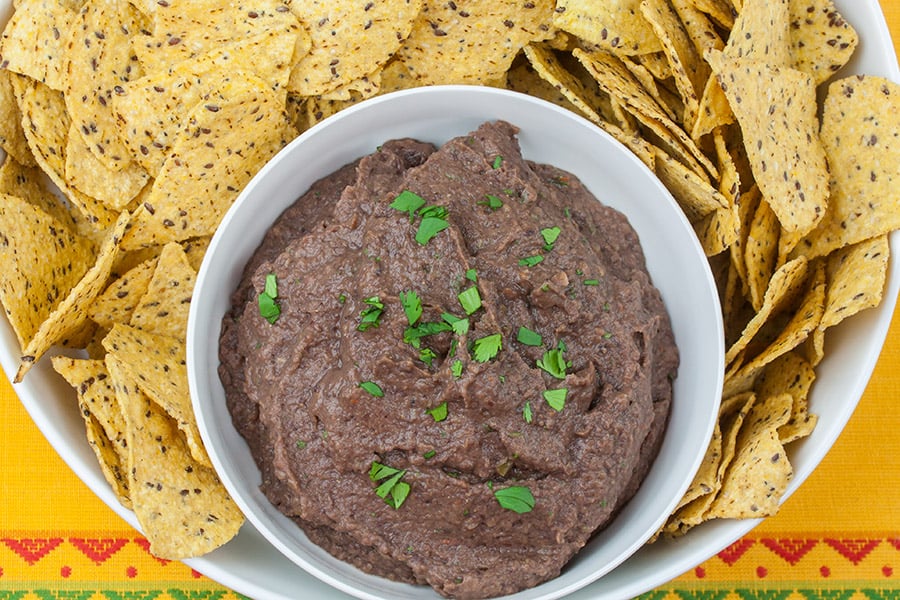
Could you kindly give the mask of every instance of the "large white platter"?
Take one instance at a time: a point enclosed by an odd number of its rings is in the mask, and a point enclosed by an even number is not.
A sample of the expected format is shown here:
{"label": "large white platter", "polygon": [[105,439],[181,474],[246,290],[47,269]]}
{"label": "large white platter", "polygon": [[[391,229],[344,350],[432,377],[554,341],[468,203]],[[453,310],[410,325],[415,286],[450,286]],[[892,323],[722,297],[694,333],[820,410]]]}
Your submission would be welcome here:
{"label": "large white platter", "polygon": [[[826,357],[817,370],[818,378],[811,393],[810,408],[821,417],[812,436],[792,446],[790,456],[796,472],[787,492],[790,496],[819,464],[845,426],[865,388],[880,353],[900,289],[900,261],[892,259],[884,300],[880,306],[848,320],[827,334]],[[333,600],[347,599],[346,595],[316,579],[285,558],[248,524],[232,542],[206,557],[187,561],[191,567],[244,595],[260,599],[288,600],[300,597]],[[569,596],[573,599],[627,599],[657,587],[706,560],[752,529],[759,521],[715,521],[697,528],[680,540],[660,542],[644,548],[633,557],[591,585]],[[102,475],[85,438],[83,424],[71,388],[53,372],[47,359],[40,361],[15,390],[32,419],[67,464],[102,501],[134,527],[138,527],[134,515],[120,506]],[[887,26],[877,0],[835,0],[836,7],[859,32],[862,41],[853,61],[840,75],[859,73],[878,75],[900,82],[900,73]],[[0,363],[10,378],[18,366],[18,342],[4,319],[0,324]],[[0,0],[0,23],[5,23],[12,11],[10,0]],[[891,237],[892,253],[900,252],[900,232]]]}

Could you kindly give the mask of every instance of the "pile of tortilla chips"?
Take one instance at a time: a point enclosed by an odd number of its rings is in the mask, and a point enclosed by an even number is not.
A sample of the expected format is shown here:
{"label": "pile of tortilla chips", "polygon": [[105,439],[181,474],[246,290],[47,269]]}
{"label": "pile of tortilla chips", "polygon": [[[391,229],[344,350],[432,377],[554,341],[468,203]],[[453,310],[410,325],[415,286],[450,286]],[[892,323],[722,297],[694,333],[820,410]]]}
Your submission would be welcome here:
{"label": "pile of tortilla chips", "polygon": [[859,44],[856,33],[828,0],[249,0],[20,0],[0,39],[0,143],[7,157],[0,168],[0,301],[23,349],[17,381],[52,347],[71,348],[70,356],[54,355],[53,366],[75,388],[90,443],[119,499],[134,510],[156,556],[170,558],[196,557],[235,536],[243,518],[211,468],[191,410],[185,370],[185,325],[196,273],[211,234],[243,186],[280,148],[309,126],[367,97],[416,86],[447,83],[500,86],[537,96],[579,113],[618,139],[651,168],[669,188],[698,234],[719,282],[727,336],[726,384],[719,421],[702,468],[663,531],[675,536],[711,518],[764,516],[775,512],[792,472],[784,445],[809,434],[817,421],[808,399],[828,328],[881,301],[889,253],[886,234],[900,226],[900,109],[898,85],[873,76],[832,80]]}

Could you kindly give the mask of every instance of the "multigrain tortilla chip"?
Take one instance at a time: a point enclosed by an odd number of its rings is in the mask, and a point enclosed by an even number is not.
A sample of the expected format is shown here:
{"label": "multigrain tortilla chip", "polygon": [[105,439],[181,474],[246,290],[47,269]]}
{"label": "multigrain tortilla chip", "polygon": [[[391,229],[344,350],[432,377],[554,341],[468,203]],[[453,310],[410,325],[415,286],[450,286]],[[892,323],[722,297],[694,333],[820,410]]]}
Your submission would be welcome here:
{"label": "multigrain tortilla chip", "polygon": [[690,222],[695,223],[715,210],[730,208],[730,203],[722,194],[707,181],[661,150],[657,149],[655,163],[657,175],[666,186],[681,207]]}
{"label": "multigrain tortilla chip", "polygon": [[8,156],[0,167],[0,193],[18,197],[36,206],[68,227],[73,231],[77,231],[77,224],[65,202],[45,185],[43,174],[39,168],[33,166],[29,167],[21,164],[12,157]]}
{"label": "multigrain tortilla chip", "polygon": [[626,55],[639,55],[660,51],[661,47],[658,39],[649,23],[642,17],[640,9],[640,0],[615,0],[600,2],[589,0],[557,0],[553,22],[554,26],[585,40],[592,44]]}
{"label": "multigrain tortilla chip", "polygon": [[108,354],[106,361],[126,423],[127,441],[130,452],[129,469],[131,496],[135,514],[155,556],[168,559],[182,559],[202,555],[220,546],[235,536],[243,522],[243,516],[212,469],[200,464],[193,458],[175,424],[161,408],[147,396],[127,373],[121,360]]}
{"label": "multigrain tortilla chip", "polygon": [[20,163],[27,166],[34,166],[35,162],[27,143],[23,129],[21,115],[14,94],[9,72],[5,70],[0,70],[0,146],[6,153]]}
{"label": "multigrain tortilla chip", "polygon": [[413,28],[413,24],[423,5],[422,0],[406,0],[394,3],[352,1],[336,2],[325,0],[306,0],[289,4],[292,12],[306,28],[310,36],[310,50],[305,56],[299,57],[292,68],[288,87],[292,92],[306,96],[315,96],[331,92],[371,73],[385,64],[401,46]]}
{"label": "multigrain tortilla chip", "polygon": [[726,56],[733,59],[753,59],[765,62],[772,67],[790,67],[793,63],[790,51],[789,22],[789,0],[747,0],[740,11],[723,51]]}
{"label": "multigrain tortilla chip", "polygon": [[126,0],[88,0],[72,21],[70,39],[66,49],[65,98],[74,129],[79,132],[87,148],[99,162],[112,171],[119,171],[128,167],[131,162],[130,154],[118,134],[111,105],[112,98],[119,93],[123,84],[140,76],[140,67],[131,49],[131,37],[147,26],[145,17]]}
{"label": "multigrain tortilla chip", "polygon": [[745,260],[750,303],[758,312],[762,307],[764,296],[776,267],[778,255],[778,242],[781,229],[776,216],[765,199],[761,198],[751,219],[746,233],[745,248]]}
{"label": "multigrain tortilla chip", "polygon": [[739,213],[736,205],[730,205],[723,207],[717,207],[711,212],[693,224],[694,229],[707,256],[711,257],[723,252],[731,246],[739,234],[738,228],[739,224]]}
{"label": "multigrain tortilla chip", "polygon": [[94,259],[93,244],[75,233],[67,226],[28,201],[14,196],[0,195],[0,226],[6,243],[0,245],[0,261],[4,266],[0,280],[0,301],[22,349],[29,345],[42,324],[90,267]]}
{"label": "multigrain tortilla chip", "polygon": [[778,428],[779,438],[783,445],[811,434],[817,420],[817,416],[809,412],[808,394],[815,379],[815,372],[812,365],[795,350],[785,354],[768,365],[756,384],[756,393],[763,398],[788,393],[792,398],[792,406],[790,419]]}
{"label": "multigrain tortilla chip", "polygon": [[152,277],[145,292],[141,297],[131,316],[130,325],[143,330],[180,339],[185,339],[190,302],[197,273],[191,266],[181,245],[174,242],[165,245],[159,257]]}
{"label": "multigrain tortilla chip", "polygon": [[42,323],[22,352],[19,368],[13,381],[19,382],[38,359],[50,348],[81,328],[87,320],[88,309],[105,286],[119,250],[122,237],[131,217],[129,213],[123,212],[113,227],[109,229],[93,263],[75,285]]}
{"label": "multigrain tortilla chip", "polygon": [[135,160],[154,176],[158,174],[184,124],[184,116],[199,103],[247,72],[251,72],[283,95],[286,88],[294,38],[298,34],[289,32],[264,32],[250,38],[234,41],[149,74],[122,86],[122,93],[112,100],[119,131]]}
{"label": "multigrain tortilla chip", "polygon": [[421,11],[415,19],[409,36],[397,53],[418,85],[444,84],[487,84],[501,78],[510,67],[519,50],[529,43],[549,39],[553,34],[550,24],[554,14],[554,3],[550,0],[475,0],[461,4],[432,0],[425,0]]}
{"label": "multigrain tortilla chip", "polygon": [[845,319],[865,309],[877,306],[881,301],[887,276],[887,271],[890,249],[887,236],[881,236],[837,250],[828,256],[826,269],[828,285],[825,310],[820,326],[822,328],[832,327]]}
{"label": "multigrain tortilla chip", "polygon": [[154,245],[211,234],[242,188],[261,167],[297,133],[287,122],[277,93],[263,81],[249,73],[243,73],[194,108],[185,118],[184,125],[150,190],[136,214],[133,226],[124,242],[126,248],[131,249],[144,245]]}
{"label": "multigrain tortilla chip", "polygon": [[115,490],[117,495],[126,507],[130,507],[129,490],[127,471],[128,451],[125,430],[125,421],[115,395],[113,384],[103,360],[79,359],[63,356],[53,356],[52,361],[53,368],[75,389],[82,414],[87,428],[89,441],[100,462],[104,475]]}
{"label": "multigrain tortilla chip", "polygon": [[0,67],[32,78],[56,90],[64,90],[64,67],[70,24],[76,14],[56,0],[17,0],[16,8],[6,26],[0,39]]}
{"label": "multigrain tortilla chip", "polygon": [[829,86],[823,109],[821,137],[828,159],[831,177],[831,197],[825,217],[819,228],[808,235],[795,250],[813,257],[824,255],[835,249],[881,235],[900,227],[900,172],[897,167],[900,162],[900,113],[896,106],[900,93],[898,84],[882,78],[870,76],[855,76],[837,81]]}
{"label": "multigrain tortilla chip", "polygon": [[116,323],[129,324],[133,313],[147,290],[156,268],[157,258],[151,258],[133,267],[109,284],[88,309],[88,317],[102,327],[109,329]]}
{"label": "multigrain tortilla chip", "polygon": [[812,75],[816,84],[823,83],[848,62],[859,43],[858,34],[836,9],[831,0],[789,0],[790,22],[789,34],[790,38],[792,63],[795,68]]}
{"label": "multigrain tortilla chip", "polygon": [[737,12],[728,0],[690,0],[690,3],[698,10],[707,14],[722,27],[728,30],[732,29]]}
{"label": "multigrain tortilla chip", "polygon": [[201,464],[210,466],[211,462],[202,442],[192,410],[188,386],[184,339],[151,333],[130,326],[115,324],[103,340],[103,346],[107,352],[121,362],[121,372],[132,381],[170,416],[185,437],[187,446],[193,459]]}
{"label": "multigrain tortilla chip", "polygon": [[824,148],[819,140],[815,88],[810,76],[790,68],[777,68],[756,60],[743,59],[730,60],[721,53],[711,52],[709,56],[715,74],[743,131],[744,143],[756,182],[786,231],[793,232],[807,232],[812,230],[824,216],[829,197],[828,172]]}

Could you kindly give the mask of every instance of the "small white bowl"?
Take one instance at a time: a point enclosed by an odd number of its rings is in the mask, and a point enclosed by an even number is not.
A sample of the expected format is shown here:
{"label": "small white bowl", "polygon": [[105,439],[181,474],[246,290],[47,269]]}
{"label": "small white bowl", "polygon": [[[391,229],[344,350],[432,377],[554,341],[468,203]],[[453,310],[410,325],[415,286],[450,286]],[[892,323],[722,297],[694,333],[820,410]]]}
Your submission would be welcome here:
{"label": "small white bowl", "polygon": [[347,593],[362,598],[391,600],[438,598],[430,588],[398,583],[365,573],[337,559],[309,541],[299,527],[273,507],[259,489],[260,473],[244,440],[234,429],[217,372],[220,325],[245,265],[274,220],[315,181],[394,138],[409,137],[437,144],[471,131],[485,121],[503,119],[520,128],[519,142],[525,157],[573,172],[602,202],[623,212],[638,232],[653,282],[661,293],[670,316],[681,359],[667,432],[658,457],[639,491],[611,523],[580,552],[559,577],[512,597],[547,600],[568,594],[601,577],[637,551],[664,522],[688,486],[701,461],[715,423],[723,379],[724,339],[717,292],[707,261],[691,227],[666,189],[640,161],[595,125],[552,104],[514,92],[482,87],[442,86],[397,92],[360,103],[311,128],[274,157],[253,179],[228,212],[213,239],[200,270],[193,297],[187,335],[187,357],[191,395],[201,434],[218,474],[250,522],[286,557],[313,575]]}

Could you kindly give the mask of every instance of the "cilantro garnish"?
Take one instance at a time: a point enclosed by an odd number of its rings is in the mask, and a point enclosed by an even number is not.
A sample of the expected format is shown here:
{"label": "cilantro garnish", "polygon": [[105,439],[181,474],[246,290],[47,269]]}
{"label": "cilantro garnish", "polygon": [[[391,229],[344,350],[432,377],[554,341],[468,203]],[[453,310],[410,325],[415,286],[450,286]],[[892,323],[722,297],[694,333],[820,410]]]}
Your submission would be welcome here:
{"label": "cilantro garnish", "polygon": [[421,348],[419,355],[419,359],[423,362],[429,367],[431,367],[434,359],[438,356],[436,354],[431,348]]}
{"label": "cilantro garnish", "polygon": [[394,509],[399,509],[409,495],[410,487],[408,483],[401,481],[407,470],[401,470],[373,461],[369,473],[370,479],[374,482],[382,482],[375,488],[375,493]]}
{"label": "cilantro garnish", "polygon": [[425,411],[428,414],[433,418],[435,422],[439,422],[443,421],[447,418],[448,414],[448,405],[446,401],[445,401],[433,408]]}
{"label": "cilantro garnish", "polygon": [[417,210],[425,205],[425,200],[416,194],[408,190],[403,190],[394,200],[390,205],[393,208],[402,212],[408,212],[410,216],[410,219],[413,219]]}
{"label": "cilantro garnish", "polygon": [[436,455],[436,451],[432,449],[427,451],[423,454],[423,458],[427,460],[431,459],[432,458]]}
{"label": "cilantro garnish", "polygon": [[407,327],[404,331],[403,338],[403,342],[411,344],[418,349],[419,343],[421,338],[447,331],[453,330],[450,324],[443,322],[425,322],[413,327]]}
{"label": "cilantro garnish", "polygon": [[525,486],[511,486],[503,489],[494,490],[494,495],[502,508],[521,514],[527,513],[532,511],[535,505],[535,500],[530,489]]}
{"label": "cilantro garnish", "polygon": [[542,358],[537,360],[536,365],[540,368],[554,377],[560,379],[565,379],[567,367],[572,366],[562,357],[565,350],[565,346],[561,341],[559,347],[544,352]]}
{"label": "cilantro garnish", "polygon": [[408,320],[409,325],[415,325],[416,321],[421,317],[422,311],[422,306],[421,301],[416,292],[411,290],[407,292],[400,292],[399,297],[400,301]]}
{"label": "cilantro garnish", "polygon": [[416,242],[424,246],[439,232],[450,226],[446,218],[449,211],[443,206],[425,206],[425,199],[408,190],[403,190],[393,201],[390,206],[398,211],[408,213],[411,221],[418,215],[421,219],[415,235]]}
{"label": "cilantro garnish", "polygon": [[548,404],[548,405],[556,411],[559,412],[563,410],[568,391],[567,388],[559,388],[557,389],[546,390],[541,393]]}
{"label": "cilantro garnish", "polygon": [[477,311],[482,305],[482,300],[479,292],[476,286],[472,286],[458,294],[458,298],[467,315],[470,315]]}
{"label": "cilantro garnish", "polygon": [[465,273],[465,277],[469,280],[473,282],[477,282],[477,278],[478,278],[476,269],[474,268],[469,268]]}
{"label": "cilantro garnish", "polygon": [[383,397],[384,393],[380,386],[376,383],[372,381],[363,381],[358,384],[358,386],[370,394],[376,397]]}
{"label": "cilantro garnish", "polygon": [[449,223],[444,218],[436,217],[427,217],[422,219],[414,239],[421,245],[425,245],[435,236],[441,231],[449,227]]}
{"label": "cilantro garnish", "polygon": [[365,331],[372,327],[378,327],[384,307],[384,305],[379,296],[373,296],[362,300],[368,306],[361,311],[360,316],[360,322],[357,328],[360,331]]}
{"label": "cilantro garnish", "polygon": [[541,346],[542,342],[542,336],[536,332],[523,326],[520,326],[517,336],[517,340],[518,342],[528,346]]}
{"label": "cilantro garnish", "polygon": [[583,282],[584,285],[589,286],[598,286],[599,284],[599,280],[597,279],[585,279]]}
{"label": "cilantro garnish", "polygon": [[277,287],[277,282],[275,274],[271,273],[266,276],[263,292],[258,295],[258,302],[260,315],[272,325],[279,318],[281,311],[280,307],[276,300],[278,296]]}
{"label": "cilantro garnish", "polygon": [[551,251],[561,231],[559,227],[555,226],[541,229],[540,232],[545,243],[544,248],[545,251]]}
{"label": "cilantro garnish", "polygon": [[478,204],[486,206],[490,209],[494,211],[498,210],[503,207],[503,201],[499,197],[489,194],[485,194],[487,200],[479,201]]}
{"label": "cilantro garnish", "polygon": [[453,376],[457,379],[461,377],[463,369],[463,364],[460,359],[456,359],[451,365],[450,369]]}
{"label": "cilantro garnish", "polygon": [[533,419],[533,415],[530,401],[526,401],[526,402],[523,408],[523,418],[525,422],[530,424]]}
{"label": "cilantro garnish", "polygon": [[540,255],[535,255],[531,256],[525,257],[517,261],[520,266],[532,267],[538,264],[544,260],[544,257]]}
{"label": "cilantro garnish", "polygon": [[449,324],[454,333],[461,336],[467,334],[469,327],[469,319],[456,317],[456,316],[446,312],[441,314],[441,316],[447,324]]}
{"label": "cilantro garnish", "polygon": [[496,155],[494,159],[492,166],[493,169],[499,169],[502,164],[504,158],[500,155]]}
{"label": "cilantro garnish", "polygon": [[496,333],[475,340],[473,346],[474,358],[476,361],[484,363],[494,358],[502,347],[501,333]]}

